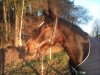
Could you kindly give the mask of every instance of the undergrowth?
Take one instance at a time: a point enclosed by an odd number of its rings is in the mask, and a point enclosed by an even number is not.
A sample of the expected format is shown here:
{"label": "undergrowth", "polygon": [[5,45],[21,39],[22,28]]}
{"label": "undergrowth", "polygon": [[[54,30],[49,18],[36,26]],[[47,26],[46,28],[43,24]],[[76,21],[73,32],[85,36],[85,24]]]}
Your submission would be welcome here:
{"label": "undergrowth", "polygon": [[[45,56],[43,60],[43,68],[44,66],[43,74],[46,75],[70,75],[68,63],[69,59],[68,54],[67,56],[66,52],[61,52],[63,51],[57,53],[52,55],[52,59],[50,61],[49,56],[50,55]],[[33,60],[29,62],[26,63],[24,62],[19,63],[16,67],[13,67],[13,63],[10,65],[6,65],[7,70],[6,71],[6,75],[41,75],[41,65],[42,61],[38,59],[39,60]]]}

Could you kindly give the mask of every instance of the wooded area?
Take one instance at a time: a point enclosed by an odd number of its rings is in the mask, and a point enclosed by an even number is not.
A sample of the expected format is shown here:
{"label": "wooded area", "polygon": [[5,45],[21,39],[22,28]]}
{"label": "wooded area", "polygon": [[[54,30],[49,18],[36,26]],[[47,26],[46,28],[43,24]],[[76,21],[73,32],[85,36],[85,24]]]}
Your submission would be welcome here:
{"label": "wooded area", "polygon": [[0,16],[0,45],[1,47],[5,46],[3,47],[11,46],[15,46],[17,47],[22,45],[25,40],[27,40],[30,36],[31,38],[32,32],[33,29],[34,31],[34,28],[39,25],[34,24],[37,22],[38,22],[38,24],[43,21],[43,11],[44,11],[48,14],[49,14],[49,10],[48,12],[49,7],[52,8],[53,11],[56,16],[66,19],[66,20],[76,24],[83,23],[87,23],[89,20],[90,16],[87,15],[88,11],[84,8],[80,6],[75,6],[73,1],[65,0],[54,0],[56,1],[50,0],[28,0],[30,1],[24,0],[1,0],[0,3],[0,13],[1,11]]}
{"label": "wooded area", "polygon": [[[76,6],[74,3],[74,0],[73,1],[67,0],[0,0],[0,48],[5,48],[9,53],[7,53],[6,57],[10,58],[8,59],[8,62],[11,62],[11,60],[9,60],[10,59],[14,57],[15,57],[13,61],[14,63],[18,58],[19,57],[15,55],[18,55],[16,51],[14,51],[14,48],[21,46],[27,45],[26,44],[28,40],[29,39],[34,36],[34,29],[36,29],[44,20],[44,13],[50,15],[50,13],[49,9],[51,9],[55,15],[56,16],[65,19],[67,21],[77,25],[82,24],[83,24],[87,23],[90,19],[91,18],[88,14],[88,10],[80,6]],[[11,51],[9,49],[7,48],[11,48]],[[64,60],[62,59],[63,61],[61,62],[64,62]],[[53,63],[56,61],[51,62]],[[10,53],[11,52],[12,52],[11,55]],[[60,56],[59,54],[58,57]],[[9,57],[11,56],[11,58]],[[19,62],[18,60],[17,62]],[[38,68],[37,66],[36,68]],[[6,69],[8,69],[7,67]],[[61,69],[62,71],[62,68]]]}

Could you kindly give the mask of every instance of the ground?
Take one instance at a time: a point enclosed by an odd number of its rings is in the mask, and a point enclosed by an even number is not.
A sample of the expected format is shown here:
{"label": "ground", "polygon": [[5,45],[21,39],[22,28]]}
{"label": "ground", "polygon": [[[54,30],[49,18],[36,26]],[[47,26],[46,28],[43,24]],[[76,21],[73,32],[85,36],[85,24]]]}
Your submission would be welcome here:
{"label": "ground", "polygon": [[[33,60],[26,62],[28,63],[23,62],[23,60],[21,59],[19,59],[18,52],[13,48],[11,49],[9,49],[6,53],[6,62],[5,71],[6,75],[40,75],[41,73],[41,65],[42,61],[38,59],[37,60]],[[61,50],[58,50],[62,48],[54,47],[56,48],[52,48],[52,50],[55,50],[51,52],[53,52],[51,60],[50,59],[49,50],[48,53],[44,58],[43,61],[43,69],[44,67],[43,74],[46,75],[70,75],[69,65],[68,64],[69,58],[66,52],[63,50],[60,51]],[[55,51],[57,49],[58,51]]]}

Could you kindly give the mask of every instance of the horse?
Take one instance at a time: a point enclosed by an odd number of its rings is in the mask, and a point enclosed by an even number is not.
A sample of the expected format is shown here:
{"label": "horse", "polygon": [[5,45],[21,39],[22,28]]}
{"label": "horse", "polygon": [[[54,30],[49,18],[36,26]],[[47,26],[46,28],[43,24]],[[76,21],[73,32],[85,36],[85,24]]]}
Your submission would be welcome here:
{"label": "horse", "polygon": [[24,60],[28,60],[26,59],[25,58],[28,57],[26,58],[30,57],[34,58],[34,59],[39,56],[42,57],[44,55],[48,48],[49,48],[54,45],[58,43],[62,46],[69,56],[70,60],[69,64],[71,65],[71,69],[75,70],[73,71],[75,72],[71,74],[74,75],[100,75],[100,67],[99,62],[100,64],[100,59],[98,55],[99,55],[100,49],[99,51],[100,45],[100,40],[98,43],[98,39],[95,38],[95,39],[92,38],[78,26],[72,23],[65,20],[65,19],[58,17],[54,17],[53,15],[53,19],[50,15],[43,18],[45,19],[34,31],[33,37],[29,39],[26,45],[26,49],[24,50]]}

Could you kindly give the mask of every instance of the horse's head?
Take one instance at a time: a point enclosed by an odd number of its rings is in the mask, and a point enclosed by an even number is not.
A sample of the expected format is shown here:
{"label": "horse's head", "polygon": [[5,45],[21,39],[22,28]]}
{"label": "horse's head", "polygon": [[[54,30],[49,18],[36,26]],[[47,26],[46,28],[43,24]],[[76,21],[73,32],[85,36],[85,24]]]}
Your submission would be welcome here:
{"label": "horse's head", "polygon": [[[53,24],[55,23],[51,22],[52,23],[47,22],[49,23],[45,22],[47,23],[43,22],[33,31],[33,36],[28,40],[24,48],[26,49],[20,48],[22,50],[19,50],[20,55],[20,57],[25,59],[28,60],[35,59],[39,57],[40,57],[45,54],[45,51],[49,48],[51,48],[49,47],[55,44],[55,41],[60,41],[61,40],[61,36],[57,33],[60,33],[57,31],[56,33],[54,30]],[[21,53],[20,51],[24,52],[25,53]]]}
{"label": "horse's head", "polygon": [[57,27],[55,29],[55,23],[51,22],[52,23],[49,23],[45,22],[47,23],[43,22],[45,23],[42,22],[37,29],[34,30],[34,32],[33,37],[29,39],[26,45],[26,49],[27,47],[26,52],[26,53],[30,55],[31,57],[31,55],[34,56],[33,58],[38,56],[41,57],[41,55],[44,55],[46,50],[52,46],[58,43],[61,43],[63,38],[62,37],[61,33]]}

